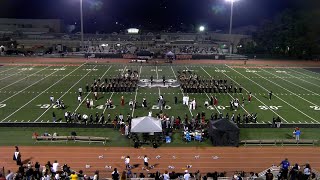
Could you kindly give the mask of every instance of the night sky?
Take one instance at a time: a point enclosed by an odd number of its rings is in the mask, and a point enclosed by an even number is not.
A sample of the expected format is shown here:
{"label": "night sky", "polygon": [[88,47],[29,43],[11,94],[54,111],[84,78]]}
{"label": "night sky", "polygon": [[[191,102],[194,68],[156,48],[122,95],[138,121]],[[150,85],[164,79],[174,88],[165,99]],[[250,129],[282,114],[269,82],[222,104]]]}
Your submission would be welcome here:
{"label": "night sky", "polygon": [[[224,30],[228,28],[230,11],[230,4],[224,0],[83,0],[84,5],[85,27],[85,32],[108,32],[117,31],[131,27],[135,27],[143,29],[154,30],[162,30],[171,28],[174,30],[182,30],[187,29],[193,26],[205,25],[207,29],[213,31],[219,29]],[[63,19],[66,24],[74,24],[78,27],[80,21],[79,14],[79,0],[0,0],[0,18],[50,18]],[[234,10],[234,27],[250,25],[259,25],[263,20],[270,19],[280,12],[287,8],[293,8],[295,0],[241,0],[235,3]]]}

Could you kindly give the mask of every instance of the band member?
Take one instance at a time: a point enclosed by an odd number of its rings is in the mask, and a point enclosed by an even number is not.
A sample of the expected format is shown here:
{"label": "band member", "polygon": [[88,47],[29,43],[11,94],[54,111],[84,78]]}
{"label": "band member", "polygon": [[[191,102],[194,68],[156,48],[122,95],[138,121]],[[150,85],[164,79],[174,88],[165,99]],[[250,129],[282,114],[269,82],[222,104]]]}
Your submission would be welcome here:
{"label": "band member", "polygon": [[269,100],[271,100],[272,96],[272,91],[270,91],[269,94]]}
{"label": "band member", "polygon": [[121,106],[124,106],[125,103],[124,98],[125,97],[121,96]]}
{"label": "band member", "polygon": [[218,100],[215,96],[214,99],[214,104],[212,105],[217,106],[218,104]]}
{"label": "band member", "polygon": [[248,102],[251,102],[252,97],[252,93],[250,92],[248,96]]}
{"label": "band member", "polygon": [[98,99],[98,94],[95,90],[94,95],[94,97],[97,102]]}

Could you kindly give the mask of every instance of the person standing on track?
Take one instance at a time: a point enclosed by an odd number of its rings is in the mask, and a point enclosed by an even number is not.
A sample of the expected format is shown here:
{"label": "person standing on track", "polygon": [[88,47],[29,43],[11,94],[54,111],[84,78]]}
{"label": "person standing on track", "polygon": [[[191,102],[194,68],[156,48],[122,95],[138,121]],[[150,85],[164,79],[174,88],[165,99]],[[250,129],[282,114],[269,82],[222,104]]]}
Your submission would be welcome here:
{"label": "person standing on track", "polygon": [[126,168],[127,170],[131,168],[130,163],[130,156],[128,156],[125,158],[125,162]]}
{"label": "person standing on track", "polygon": [[21,158],[21,154],[19,150],[18,146],[15,146],[15,151],[13,156],[13,160],[15,160],[17,165],[22,165]]}
{"label": "person standing on track", "polygon": [[148,164],[149,159],[146,154],[143,158],[144,164],[144,168],[142,168],[147,170],[145,171],[149,171],[149,162]]}

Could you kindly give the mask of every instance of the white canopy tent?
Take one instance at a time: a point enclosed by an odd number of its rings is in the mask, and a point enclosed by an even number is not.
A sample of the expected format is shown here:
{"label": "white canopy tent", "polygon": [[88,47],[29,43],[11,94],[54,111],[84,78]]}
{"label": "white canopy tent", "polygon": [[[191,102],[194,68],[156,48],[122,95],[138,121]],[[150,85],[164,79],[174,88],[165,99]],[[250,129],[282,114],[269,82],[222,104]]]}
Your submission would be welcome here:
{"label": "white canopy tent", "polygon": [[132,119],[131,124],[131,132],[134,133],[147,133],[162,132],[162,129],[161,120],[148,116],[144,116],[146,117],[141,117]]}
{"label": "white canopy tent", "polygon": [[167,52],[166,55],[167,57],[172,56],[174,56],[174,53],[171,51]]}

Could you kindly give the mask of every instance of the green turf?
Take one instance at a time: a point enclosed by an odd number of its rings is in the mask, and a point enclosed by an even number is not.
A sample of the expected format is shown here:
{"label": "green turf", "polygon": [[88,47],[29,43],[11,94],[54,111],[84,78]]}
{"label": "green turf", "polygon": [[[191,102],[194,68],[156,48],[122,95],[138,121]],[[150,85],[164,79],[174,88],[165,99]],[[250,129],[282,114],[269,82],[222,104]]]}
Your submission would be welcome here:
{"label": "green turf", "polygon": [[[32,66],[4,66],[0,67],[0,82],[2,86],[0,88],[0,122],[52,122],[52,112],[55,112],[58,118],[64,122],[63,116],[64,111],[52,108],[47,108],[45,104],[49,104],[49,96],[53,95],[56,99],[60,97],[63,99],[67,107],[67,111],[84,113],[88,114],[103,113],[105,114],[110,113],[112,117],[117,114],[132,114],[135,116],[142,116],[147,115],[150,110],[155,114],[160,111],[150,108],[158,103],[155,102],[161,93],[171,108],[163,111],[169,115],[184,117],[186,113],[189,117],[203,111],[208,115],[220,112],[224,114],[228,113],[231,114],[258,113],[258,123],[266,123],[271,122],[273,117],[279,116],[283,118],[283,123],[319,123],[320,101],[320,75],[304,69],[272,68],[261,69],[259,68],[235,68],[224,65],[216,66],[178,66],[174,65],[158,66],[118,65],[84,64],[86,65],[76,67],[72,66],[30,67]],[[196,73],[203,78],[209,78],[226,79],[239,87],[240,85],[244,87],[243,93],[219,94],[188,94],[191,99],[196,98],[198,106],[196,110],[190,111],[187,107],[182,105],[182,99],[183,95],[180,88],[139,88],[137,92],[129,93],[99,93],[99,100],[94,102],[96,108],[92,109],[87,109],[84,104],[78,104],[77,99],[78,94],[77,91],[79,87],[85,87],[86,83],[92,83],[94,78],[102,78],[109,77],[121,73],[125,69],[136,70],[141,73],[141,79],[149,79],[152,74],[154,78],[161,79],[164,74],[167,79],[176,79],[177,71],[190,70]],[[254,96],[252,103],[245,101],[245,106],[237,111],[230,111],[228,107],[229,101],[233,98],[238,98],[241,102],[242,97],[248,98],[247,92],[252,92]],[[144,97],[147,99],[149,108],[138,108],[133,112],[128,105],[128,101],[135,98],[140,105]],[[204,106],[204,102],[211,96],[217,96],[219,102],[219,106],[213,109],[208,109]],[[115,109],[105,109],[103,105],[107,98],[112,99],[116,107]],[[120,106],[120,97],[124,95],[126,103],[124,107]],[[268,98],[268,91],[273,91],[273,97],[271,101]],[[175,105],[174,100],[175,95],[179,100],[179,104]],[[85,94],[85,98],[92,98],[92,94]]]}
{"label": "green turf", "polygon": [[[111,139],[105,146],[121,147],[128,147],[132,145],[129,139],[124,136],[122,136],[118,130],[101,128],[96,129],[86,128],[6,128],[0,127],[0,146],[12,146],[17,145],[21,146],[23,145],[27,146],[34,145],[51,145],[58,146],[56,145],[65,146],[65,145],[72,146],[104,146],[102,143],[95,143],[93,144],[76,142],[78,143],[71,142],[65,143],[45,143],[43,142],[34,144],[35,140],[34,142],[31,137],[34,131],[41,135],[45,132],[52,134],[56,132],[60,135],[69,135],[73,131],[77,133],[77,135],[84,136],[90,136],[107,137]],[[253,140],[274,139],[278,140],[283,139],[292,139],[292,129],[283,128],[277,129],[278,128],[258,129],[240,129],[240,140]],[[182,139],[182,133],[178,131],[175,131],[172,138],[172,143],[168,144],[162,144],[161,148],[162,147],[192,147],[196,146],[201,147],[208,147],[212,146],[209,140],[203,142],[199,142],[193,141],[189,143],[185,143]],[[307,139],[320,140],[320,129],[306,128],[301,129],[301,139]]]}

